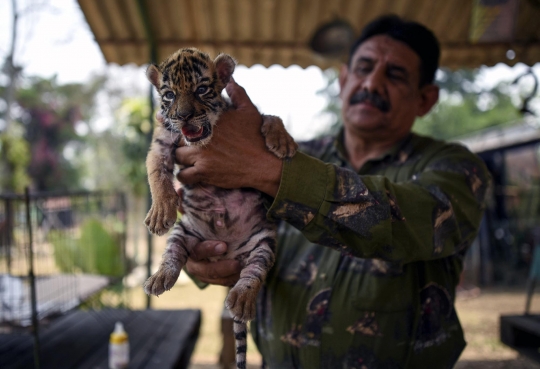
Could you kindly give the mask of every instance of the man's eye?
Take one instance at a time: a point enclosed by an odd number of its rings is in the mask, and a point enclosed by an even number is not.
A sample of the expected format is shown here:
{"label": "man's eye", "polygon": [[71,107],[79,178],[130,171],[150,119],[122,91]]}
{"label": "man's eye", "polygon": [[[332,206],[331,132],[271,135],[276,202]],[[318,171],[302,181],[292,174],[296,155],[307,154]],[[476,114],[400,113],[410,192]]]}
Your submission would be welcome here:
{"label": "man's eye", "polygon": [[203,94],[207,92],[208,91],[208,87],[206,86],[199,86],[196,91],[197,94]]}
{"label": "man's eye", "polygon": [[164,97],[171,100],[174,99],[175,95],[172,91],[169,91],[165,93]]}
{"label": "man's eye", "polygon": [[405,80],[405,76],[403,74],[399,73],[388,73],[388,77],[395,80]]}
{"label": "man's eye", "polygon": [[365,67],[358,67],[355,69],[355,73],[358,75],[365,75],[370,73],[371,72],[371,68]]}

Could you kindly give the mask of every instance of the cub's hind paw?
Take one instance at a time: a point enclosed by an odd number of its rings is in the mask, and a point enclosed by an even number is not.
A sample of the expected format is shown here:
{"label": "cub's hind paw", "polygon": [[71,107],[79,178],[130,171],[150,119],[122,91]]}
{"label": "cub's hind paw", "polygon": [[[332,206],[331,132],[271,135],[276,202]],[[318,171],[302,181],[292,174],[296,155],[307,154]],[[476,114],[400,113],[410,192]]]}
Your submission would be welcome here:
{"label": "cub's hind paw", "polygon": [[297,152],[298,145],[286,130],[281,119],[279,117],[267,115],[263,115],[263,123],[261,129],[261,133],[263,134],[268,150],[281,159],[290,158]]}
{"label": "cub's hind paw", "polygon": [[256,299],[259,288],[255,287],[255,283],[245,283],[241,279],[230,291],[226,299],[225,304],[234,318],[240,321],[245,322],[255,319]]}
{"label": "cub's hind paw", "polygon": [[170,290],[174,285],[178,278],[181,268],[175,268],[167,267],[162,265],[157,272],[150,277],[144,284],[144,290],[146,294],[151,295],[159,296],[164,292]]}
{"label": "cub's hind paw", "polygon": [[161,205],[153,204],[145,219],[145,224],[150,232],[154,234],[161,235],[165,234],[175,223],[177,218],[177,205],[176,201],[172,202],[165,202]]}

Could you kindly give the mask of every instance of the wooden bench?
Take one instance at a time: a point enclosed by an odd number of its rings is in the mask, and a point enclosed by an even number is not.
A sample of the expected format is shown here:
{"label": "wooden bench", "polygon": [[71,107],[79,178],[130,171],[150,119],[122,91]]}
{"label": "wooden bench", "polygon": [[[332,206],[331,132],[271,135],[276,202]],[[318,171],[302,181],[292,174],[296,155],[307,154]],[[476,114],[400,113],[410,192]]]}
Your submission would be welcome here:
{"label": "wooden bench", "polygon": [[503,343],[534,360],[540,363],[540,315],[534,315],[530,314],[530,307],[535,288],[536,282],[540,280],[540,245],[536,245],[534,251],[529,276],[527,296],[525,307],[525,311],[523,315],[502,315],[500,318],[500,338]]}
{"label": "wooden bench", "polygon": [[503,343],[514,349],[523,355],[527,356],[537,362],[540,362],[540,315],[504,315],[500,317],[500,338]]}
{"label": "wooden bench", "polygon": [[[201,314],[199,310],[149,310],[137,311],[109,309],[98,311],[75,311],[59,318],[46,327],[41,325],[39,335],[40,357],[39,364],[40,369],[108,369],[108,353],[109,335],[113,331],[116,320],[122,322],[129,336],[130,350],[130,368],[160,369],[175,368],[187,368],[200,330]],[[0,369],[23,369],[34,368],[34,340],[31,334],[12,333],[8,334],[0,334]]]}

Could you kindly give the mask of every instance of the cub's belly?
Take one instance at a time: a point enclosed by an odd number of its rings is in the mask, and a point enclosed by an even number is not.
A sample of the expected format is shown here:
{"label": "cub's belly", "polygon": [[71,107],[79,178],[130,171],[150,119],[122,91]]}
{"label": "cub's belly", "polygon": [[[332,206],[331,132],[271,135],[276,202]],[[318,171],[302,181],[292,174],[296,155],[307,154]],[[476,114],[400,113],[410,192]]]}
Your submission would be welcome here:
{"label": "cub's belly", "polygon": [[189,207],[185,208],[186,212],[181,221],[187,228],[192,230],[203,240],[217,240],[225,242],[229,248],[224,258],[233,258],[239,253],[246,252],[250,246],[265,237],[275,238],[274,225],[266,219],[266,210],[262,202],[261,194],[255,191],[239,189],[235,190],[226,190],[208,186],[197,188],[190,192],[186,198],[189,199]]}

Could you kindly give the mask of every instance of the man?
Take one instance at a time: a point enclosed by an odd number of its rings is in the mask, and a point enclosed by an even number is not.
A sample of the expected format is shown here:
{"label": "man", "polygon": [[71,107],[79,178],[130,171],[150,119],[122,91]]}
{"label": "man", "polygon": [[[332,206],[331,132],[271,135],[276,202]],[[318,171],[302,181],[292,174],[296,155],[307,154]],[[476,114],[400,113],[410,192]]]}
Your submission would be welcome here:
{"label": "man", "polygon": [[[416,117],[426,115],[438,99],[438,88],[433,82],[439,59],[439,45],[433,34],[423,26],[388,15],[368,24],[352,49],[349,64],[341,67],[340,80],[344,128],[336,138],[315,140],[301,145],[301,152],[287,162],[280,161],[265,149],[259,130],[261,117],[241,87],[233,83],[226,88],[238,109],[222,116],[211,145],[201,150],[185,147],[177,149],[177,158],[182,164],[192,166],[179,173],[179,179],[185,183],[203,182],[227,188],[253,187],[274,198],[267,215],[281,223],[275,264],[259,297],[256,320],[252,324],[252,334],[269,368],[452,368],[466,344],[454,307],[455,290],[462,267],[463,256],[476,235],[481,218],[489,175],[481,160],[462,147],[411,134],[410,130]],[[202,282],[231,285],[238,279],[238,264],[233,261],[206,263],[206,257],[226,252],[222,242],[209,240],[199,245],[187,265],[188,271]]]}

